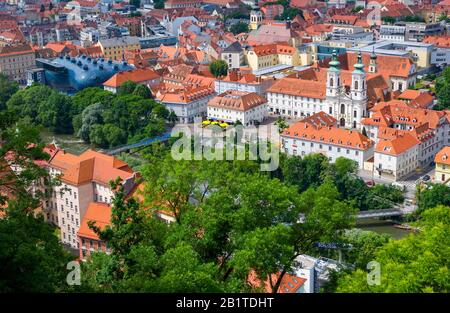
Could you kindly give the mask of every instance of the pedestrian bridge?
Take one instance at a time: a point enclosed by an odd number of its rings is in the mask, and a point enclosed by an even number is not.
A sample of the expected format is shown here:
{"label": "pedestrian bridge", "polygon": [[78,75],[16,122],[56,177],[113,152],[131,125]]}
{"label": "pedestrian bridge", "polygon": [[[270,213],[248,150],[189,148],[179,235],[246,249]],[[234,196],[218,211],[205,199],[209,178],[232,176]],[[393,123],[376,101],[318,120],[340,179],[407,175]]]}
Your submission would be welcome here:
{"label": "pedestrian bridge", "polygon": [[372,210],[364,211],[360,211],[357,216],[358,219],[371,218],[382,217],[386,217],[401,216],[410,213],[414,212],[415,209],[414,206],[396,205],[395,208],[389,209]]}
{"label": "pedestrian bridge", "polygon": [[147,138],[140,141],[132,144],[128,144],[116,147],[105,152],[109,155],[115,155],[121,153],[121,152],[146,146],[156,142],[163,142],[168,140],[171,136],[171,130],[170,130],[159,136],[150,138]]}

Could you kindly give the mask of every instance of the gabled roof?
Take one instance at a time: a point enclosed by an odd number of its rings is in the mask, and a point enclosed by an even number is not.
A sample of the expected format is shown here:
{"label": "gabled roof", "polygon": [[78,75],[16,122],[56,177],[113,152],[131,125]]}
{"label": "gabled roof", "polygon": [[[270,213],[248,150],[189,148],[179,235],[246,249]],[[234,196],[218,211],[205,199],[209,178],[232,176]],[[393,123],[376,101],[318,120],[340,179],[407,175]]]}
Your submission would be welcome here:
{"label": "gabled roof", "polygon": [[80,225],[78,232],[79,237],[87,238],[97,240],[99,239],[97,234],[93,230],[89,228],[88,223],[90,221],[95,222],[95,226],[99,227],[102,231],[107,225],[110,225],[111,217],[111,206],[105,203],[91,202],[89,204],[85,214]]}
{"label": "gabled roof", "polygon": [[267,92],[286,94],[290,94],[290,95],[306,97],[320,99],[326,99],[326,85],[321,82],[309,80],[293,78],[283,78],[276,81],[271,87],[267,89]]}
{"label": "gabled roof", "polygon": [[144,82],[147,81],[160,78],[158,73],[151,69],[133,69],[135,70],[125,71],[117,73],[105,82],[103,84],[104,86],[116,88],[121,86],[125,82],[130,80],[136,83]]}
{"label": "gabled roof", "polygon": [[218,95],[212,99],[208,102],[208,106],[213,107],[229,109],[229,110],[246,111],[263,104],[267,103],[266,99],[258,94],[253,92],[245,92],[233,90],[230,90]]}
{"label": "gabled roof", "polygon": [[396,156],[397,156],[403,153],[417,145],[421,143],[414,135],[407,133],[403,133],[405,134],[400,135],[393,139],[389,140],[380,140],[377,144],[375,148],[375,152]]}
{"label": "gabled roof", "polygon": [[449,165],[450,167],[450,146],[446,146],[436,154],[435,159],[435,163],[440,164]]}
{"label": "gabled roof", "polygon": [[330,144],[347,148],[362,150],[366,150],[373,146],[374,142],[364,135],[357,131],[349,130],[332,126],[325,126],[327,127],[318,126],[302,121],[300,121],[287,128],[281,135],[302,140],[312,141],[326,144]]}

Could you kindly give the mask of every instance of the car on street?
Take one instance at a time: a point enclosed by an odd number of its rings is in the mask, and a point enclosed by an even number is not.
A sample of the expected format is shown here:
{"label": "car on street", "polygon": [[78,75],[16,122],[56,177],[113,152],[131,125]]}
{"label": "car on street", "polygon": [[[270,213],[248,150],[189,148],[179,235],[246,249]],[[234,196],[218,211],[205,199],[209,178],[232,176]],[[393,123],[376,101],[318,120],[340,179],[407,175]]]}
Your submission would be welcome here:
{"label": "car on street", "polygon": [[430,175],[426,174],[428,175],[425,175],[422,177],[422,181],[426,182],[430,180],[431,179]]}
{"label": "car on street", "polygon": [[374,180],[369,180],[371,181],[366,181],[366,185],[369,187],[371,187],[375,186],[375,184]]}

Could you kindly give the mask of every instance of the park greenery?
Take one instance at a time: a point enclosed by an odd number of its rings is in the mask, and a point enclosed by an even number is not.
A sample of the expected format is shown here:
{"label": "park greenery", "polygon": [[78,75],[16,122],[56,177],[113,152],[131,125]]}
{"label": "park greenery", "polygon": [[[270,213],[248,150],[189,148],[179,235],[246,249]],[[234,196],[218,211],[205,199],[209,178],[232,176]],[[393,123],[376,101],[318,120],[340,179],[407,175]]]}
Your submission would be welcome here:
{"label": "park greenery", "polygon": [[440,76],[436,78],[436,94],[438,101],[437,105],[433,109],[440,110],[446,110],[450,108],[450,67],[446,67]]}
{"label": "park greenery", "polygon": [[[166,120],[173,119],[173,117],[164,106],[151,99],[151,93],[148,87],[129,81],[124,83],[115,94],[97,87],[86,88],[78,92],[72,97],[58,92],[47,86],[37,84],[18,91],[13,84],[9,87],[5,86],[0,78],[0,88],[5,89],[5,95],[12,94],[9,100],[3,105],[20,118],[29,118],[34,124],[43,126],[57,134],[73,134],[85,141],[103,148],[108,148],[154,136],[164,132]],[[0,106],[6,101],[0,99]]]}

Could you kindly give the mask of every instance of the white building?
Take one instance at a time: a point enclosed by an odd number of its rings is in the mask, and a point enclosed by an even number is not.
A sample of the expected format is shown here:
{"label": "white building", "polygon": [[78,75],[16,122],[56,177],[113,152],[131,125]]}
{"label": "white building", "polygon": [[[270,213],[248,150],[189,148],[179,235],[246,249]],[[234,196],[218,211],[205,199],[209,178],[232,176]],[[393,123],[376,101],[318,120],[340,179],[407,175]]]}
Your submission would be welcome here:
{"label": "white building", "polygon": [[388,25],[384,24],[380,26],[380,39],[383,40],[387,40],[397,42],[404,42],[405,40],[406,26],[400,25]]}
{"label": "white building", "polygon": [[344,85],[343,80],[341,76],[340,63],[337,59],[336,51],[334,51],[332,60],[329,64],[327,71],[326,81],[312,80],[292,78],[286,78],[276,81],[267,91],[267,96],[269,103],[269,112],[275,114],[291,117],[298,118],[309,116],[320,111],[325,112],[337,119],[341,127],[355,128],[359,128],[361,119],[367,115],[367,82],[366,75],[360,53],[351,75],[351,81],[348,81],[349,87],[347,91]]}
{"label": "white building", "polygon": [[282,146],[286,154],[304,156],[313,153],[321,153],[328,157],[329,161],[333,162],[340,157],[344,157],[356,161],[360,169],[364,167],[364,162],[373,156],[374,146],[374,142],[360,133],[354,130],[348,130],[329,125],[324,126],[313,123],[312,124],[308,118],[303,121],[298,122],[292,125],[282,133]]}
{"label": "white building", "polygon": [[245,92],[254,92],[262,96],[266,96],[266,90],[276,81],[273,79],[263,79],[259,76],[255,76],[254,74],[243,74],[239,71],[230,71],[226,77],[220,78],[215,81],[215,91],[219,94],[225,92],[229,90],[233,90]]}
{"label": "white building", "polygon": [[180,123],[193,123],[195,118],[202,118],[207,116],[207,104],[209,101],[215,94],[214,89],[207,87],[197,87],[195,88],[188,88],[170,91],[157,94],[156,99],[163,104],[169,111],[173,111],[177,117]]}
{"label": "white building", "polygon": [[419,165],[419,147],[420,141],[412,135],[408,133],[406,133],[391,140],[380,140],[376,146],[374,156],[374,171],[381,177],[389,178],[395,180],[397,180],[408,175],[417,169]]}
{"label": "white building", "polygon": [[45,150],[50,156],[50,160],[44,164],[53,178],[60,174],[61,185],[54,187],[52,191],[49,199],[45,201],[44,208],[46,220],[60,227],[60,239],[62,243],[66,244],[75,249],[79,249],[79,242],[77,238],[77,234],[83,218],[88,208],[91,203],[99,203],[110,204],[113,196],[113,193],[109,186],[109,182],[119,177],[123,180],[126,192],[131,190],[135,184],[135,174],[126,163],[111,156],[99,153],[92,150],[88,150],[78,156],[66,152],[50,144]]}
{"label": "white building", "polygon": [[209,101],[207,111],[208,119],[222,120],[228,122],[235,122],[239,120],[244,126],[252,125],[260,123],[266,119],[267,115],[267,100],[261,96],[255,93],[244,92],[238,91],[230,90],[218,95]]}
{"label": "white building", "polygon": [[243,66],[244,60],[244,52],[239,42],[237,41],[230,45],[221,52],[221,59],[227,62],[229,70],[230,69],[239,69],[242,64]]}

